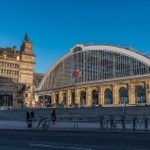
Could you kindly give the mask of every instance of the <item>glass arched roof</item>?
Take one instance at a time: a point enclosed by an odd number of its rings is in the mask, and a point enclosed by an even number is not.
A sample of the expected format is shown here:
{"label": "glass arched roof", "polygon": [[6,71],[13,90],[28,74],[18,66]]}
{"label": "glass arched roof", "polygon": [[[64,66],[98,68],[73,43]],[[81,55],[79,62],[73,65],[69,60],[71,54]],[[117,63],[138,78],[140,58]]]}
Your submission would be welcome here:
{"label": "glass arched roof", "polygon": [[[42,90],[53,89],[62,87],[67,86],[71,86],[75,84],[89,83],[102,81],[121,78],[126,78],[134,76],[146,75],[150,74],[150,60],[148,57],[141,54],[137,52],[127,48],[120,47],[109,45],[76,45],[67,53],[62,57],[58,60],[56,62],[48,71],[47,73],[42,80],[37,90]],[[73,73],[76,70],[80,71],[79,72],[79,76],[74,76]]]}

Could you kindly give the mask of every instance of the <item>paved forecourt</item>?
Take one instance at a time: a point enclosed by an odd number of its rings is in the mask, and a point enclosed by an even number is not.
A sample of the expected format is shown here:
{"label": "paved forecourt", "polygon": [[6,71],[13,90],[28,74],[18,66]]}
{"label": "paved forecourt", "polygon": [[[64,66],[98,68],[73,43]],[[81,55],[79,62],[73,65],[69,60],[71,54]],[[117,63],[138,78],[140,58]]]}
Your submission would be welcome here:
{"label": "paved forecourt", "polygon": [[[97,121],[92,122],[88,121],[89,122],[85,121],[74,120],[70,121],[62,121],[56,120],[56,121],[55,125],[52,125],[51,122],[48,122],[48,126],[44,126],[44,128],[42,122],[38,128],[38,126],[39,120],[35,121],[33,121],[31,126],[28,125],[28,122],[24,121],[8,120],[1,120],[0,123],[0,130],[80,130],[84,131],[88,130],[97,131],[114,131],[118,132],[119,131],[124,132],[128,132],[133,131],[133,126],[132,122],[128,123],[126,123],[125,127],[127,128],[123,129],[121,123],[115,123],[115,127],[111,127],[111,122],[109,121],[106,123],[104,123],[104,128],[100,128],[100,123]],[[136,126],[135,127],[134,132],[139,132],[150,133],[150,124],[149,126],[146,131],[145,128],[144,124],[141,124],[141,122],[137,122]]]}
{"label": "paved forecourt", "polygon": [[[96,108],[47,108],[35,109],[31,108],[26,109],[6,110],[1,110],[0,113],[0,129],[9,129],[28,130],[32,130],[30,129],[37,130],[45,129],[50,130],[63,129],[69,130],[67,129],[76,130],[80,129],[83,130],[93,130],[108,131],[112,130],[114,131],[123,130],[123,128],[120,116],[122,115],[124,108],[125,107],[119,107],[109,108],[100,107]],[[149,107],[127,107],[126,110],[125,128],[124,131],[131,131],[134,129],[136,131],[150,132],[150,111]],[[26,114],[27,110],[32,111],[30,110],[34,110],[35,114],[35,119],[32,123],[32,127],[30,128],[28,127],[28,123],[24,120],[26,120]],[[52,125],[50,121],[50,115],[53,109],[57,110],[56,111],[56,117],[57,117],[55,125]],[[38,129],[37,127],[40,120],[40,119],[39,115],[40,116],[48,118],[48,122],[46,122],[48,127],[43,127],[42,122],[39,127]],[[136,115],[139,117],[136,121],[136,124],[133,128],[133,122],[132,118]],[[101,125],[100,120],[100,116],[102,115],[106,116],[105,117],[103,121],[103,128]],[[144,115],[148,116],[147,127],[146,129],[145,125],[144,120]],[[112,124],[110,118],[113,117],[113,126]]]}

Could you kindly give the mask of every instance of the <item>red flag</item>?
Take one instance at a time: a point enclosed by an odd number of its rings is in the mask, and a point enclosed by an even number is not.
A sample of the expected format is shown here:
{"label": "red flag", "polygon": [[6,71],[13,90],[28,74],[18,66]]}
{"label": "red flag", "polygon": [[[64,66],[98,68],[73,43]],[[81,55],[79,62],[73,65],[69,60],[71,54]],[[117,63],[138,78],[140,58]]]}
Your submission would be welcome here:
{"label": "red flag", "polygon": [[80,76],[80,71],[78,70],[74,70],[72,74],[72,75],[76,77]]}

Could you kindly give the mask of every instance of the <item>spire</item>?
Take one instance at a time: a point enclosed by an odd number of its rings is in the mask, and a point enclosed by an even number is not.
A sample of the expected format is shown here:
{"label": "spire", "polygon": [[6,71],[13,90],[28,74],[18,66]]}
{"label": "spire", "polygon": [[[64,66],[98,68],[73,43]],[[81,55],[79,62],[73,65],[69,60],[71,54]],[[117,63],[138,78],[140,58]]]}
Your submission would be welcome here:
{"label": "spire", "polygon": [[27,32],[26,32],[23,42],[21,46],[20,51],[26,53],[30,53],[31,55],[32,51],[32,42],[29,41],[29,37]]}
{"label": "spire", "polygon": [[25,43],[26,42],[29,42],[29,37],[27,31],[24,38]]}

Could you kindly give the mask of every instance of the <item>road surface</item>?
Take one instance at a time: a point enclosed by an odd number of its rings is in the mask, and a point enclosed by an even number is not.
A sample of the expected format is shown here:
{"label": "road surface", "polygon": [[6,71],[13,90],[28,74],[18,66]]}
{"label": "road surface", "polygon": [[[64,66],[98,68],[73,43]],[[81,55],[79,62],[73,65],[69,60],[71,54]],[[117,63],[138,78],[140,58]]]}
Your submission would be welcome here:
{"label": "road surface", "polygon": [[148,134],[136,133],[113,133],[109,132],[91,131],[45,131],[39,130],[35,131],[31,130],[29,131],[5,130],[0,130],[0,149],[3,150],[149,150],[150,148],[150,135]]}

